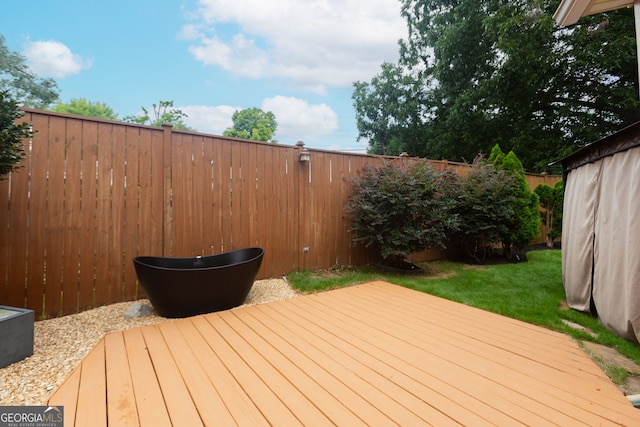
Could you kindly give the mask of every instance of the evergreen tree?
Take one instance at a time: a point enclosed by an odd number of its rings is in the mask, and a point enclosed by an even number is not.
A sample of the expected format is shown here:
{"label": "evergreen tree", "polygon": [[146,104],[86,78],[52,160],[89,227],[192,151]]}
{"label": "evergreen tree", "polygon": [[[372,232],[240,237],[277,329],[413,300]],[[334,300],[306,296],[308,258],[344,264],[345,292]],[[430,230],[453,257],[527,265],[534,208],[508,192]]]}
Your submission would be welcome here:
{"label": "evergreen tree", "polygon": [[505,155],[497,144],[493,149],[488,161],[496,170],[504,170],[514,177],[516,185],[514,187],[514,196],[513,215],[507,221],[507,227],[504,234],[501,237],[505,256],[511,259],[511,248],[522,249],[539,235],[540,226],[539,199],[538,195],[531,191],[525,176],[524,169],[520,161],[513,151]]}

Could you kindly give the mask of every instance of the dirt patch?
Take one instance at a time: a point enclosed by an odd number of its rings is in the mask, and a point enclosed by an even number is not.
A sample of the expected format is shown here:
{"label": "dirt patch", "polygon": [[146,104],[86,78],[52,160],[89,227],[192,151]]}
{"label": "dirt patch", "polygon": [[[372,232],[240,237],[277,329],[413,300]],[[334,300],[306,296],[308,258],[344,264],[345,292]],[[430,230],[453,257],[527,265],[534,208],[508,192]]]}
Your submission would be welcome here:
{"label": "dirt patch", "polygon": [[318,270],[313,271],[310,277],[313,278],[337,278],[341,277],[346,274],[354,272],[350,267],[335,266],[326,269]]}
{"label": "dirt patch", "polygon": [[454,272],[436,272],[438,273],[430,274],[425,274],[425,278],[428,279],[438,280],[439,279],[446,279],[454,276],[457,274]]}
{"label": "dirt patch", "polygon": [[315,278],[336,278],[341,277],[342,274],[335,271],[327,270],[320,270],[322,271],[314,272],[314,274],[310,277]]}
{"label": "dirt patch", "polygon": [[[634,362],[621,354],[615,349],[599,344],[585,341],[580,343],[584,350],[605,373],[612,378],[620,390],[626,395],[636,395],[640,394],[640,367]],[[616,376],[622,376],[618,380]]]}
{"label": "dirt patch", "polygon": [[607,365],[614,365],[622,368],[632,375],[640,376],[640,367],[634,362],[622,355],[617,350],[607,346],[590,342],[582,342],[581,344],[589,354],[597,355],[602,362]]}
{"label": "dirt patch", "polygon": [[455,276],[457,272],[451,271],[442,271],[437,265],[432,262],[420,262],[416,263],[425,271],[418,276],[429,280],[433,280],[444,279]]}
{"label": "dirt patch", "polygon": [[[604,345],[586,341],[578,341],[579,345],[615,384],[625,396],[640,395],[640,366],[630,359],[626,357],[613,348]],[[572,328],[583,331],[593,336],[597,336],[594,332],[583,326],[566,320],[562,320],[565,324]]]}
{"label": "dirt patch", "polygon": [[466,264],[468,265],[464,265],[463,269],[468,270],[474,270],[479,271],[486,270],[487,268],[486,266],[482,265],[474,265]]}

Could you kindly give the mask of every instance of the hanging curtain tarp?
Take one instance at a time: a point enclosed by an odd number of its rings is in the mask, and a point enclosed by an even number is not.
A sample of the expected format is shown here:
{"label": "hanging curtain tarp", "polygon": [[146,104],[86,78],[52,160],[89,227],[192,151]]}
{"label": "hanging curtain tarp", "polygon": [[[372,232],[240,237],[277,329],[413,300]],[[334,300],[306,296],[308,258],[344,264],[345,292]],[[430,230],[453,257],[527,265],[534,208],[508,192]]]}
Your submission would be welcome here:
{"label": "hanging curtain tarp", "polygon": [[563,280],[568,304],[571,308],[597,315],[602,324],[612,331],[629,340],[640,341],[640,121],[615,133],[584,147],[562,160],[565,182],[562,241]]}
{"label": "hanging curtain tarp", "polygon": [[591,294],[593,282],[592,277],[594,246],[595,215],[598,203],[598,182],[600,174],[600,163],[590,163],[570,172],[566,178],[563,217],[562,249],[563,280],[568,306],[574,309],[586,312],[590,310]]}
{"label": "hanging curtain tarp", "polygon": [[595,258],[593,298],[600,320],[607,328],[628,339],[636,341],[640,340],[640,148],[619,153],[601,160],[602,168],[600,183],[600,200],[595,223],[595,237],[594,254]]}

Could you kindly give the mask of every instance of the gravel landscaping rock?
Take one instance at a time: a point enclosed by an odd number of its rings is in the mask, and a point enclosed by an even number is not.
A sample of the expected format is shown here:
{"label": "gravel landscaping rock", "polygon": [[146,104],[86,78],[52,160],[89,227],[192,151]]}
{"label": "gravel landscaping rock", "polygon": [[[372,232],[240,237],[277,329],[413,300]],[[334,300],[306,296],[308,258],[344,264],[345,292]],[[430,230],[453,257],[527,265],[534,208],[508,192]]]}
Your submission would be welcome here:
{"label": "gravel landscaping rock", "polygon": [[[34,331],[34,354],[26,359],[8,366],[0,370],[0,406],[15,405],[27,406],[44,404],[50,393],[60,385],[82,359],[106,333],[159,323],[171,320],[159,316],[153,311],[141,317],[125,318],[125,313],[133,305],[151,307],[147,299],[134,302],[124,302],[101,307],[76,314],[53,319],[35,322]],[[268,279],[255,282],[250,295],[243,306],[269,302],[294,297],[300,294],[291,288],[285,279]]]}

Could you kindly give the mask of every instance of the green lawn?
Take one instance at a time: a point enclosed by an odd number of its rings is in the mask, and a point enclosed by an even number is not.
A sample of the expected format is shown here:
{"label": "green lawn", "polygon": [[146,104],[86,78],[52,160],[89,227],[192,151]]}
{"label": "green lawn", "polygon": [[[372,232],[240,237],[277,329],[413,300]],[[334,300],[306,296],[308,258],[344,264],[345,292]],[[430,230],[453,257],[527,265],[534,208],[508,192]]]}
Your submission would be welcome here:
{"label": "green lawn", "polygon": [[[434,295],[566,333],[580,340],[593,341],[618,349],[621,353],[640,364],[640,345],[627,341],[608,331],[593,318],[583,313],[560,308],[565,298],[561,274],[561,252],[557,250],[542,250],[527,253],[528,262],[485,266],[473,266],[447,261],[440,261],[423,264],[427,274],[419,276],[383,274],[370,268],[335,269],[317,272],[308,271],[291,273],[287,277],[294,288],[307,292],[313,292],[375,280],[383,280]],[[590,329],[597,334],[597,338],[567,326],[561,319],[566,319]]]}

